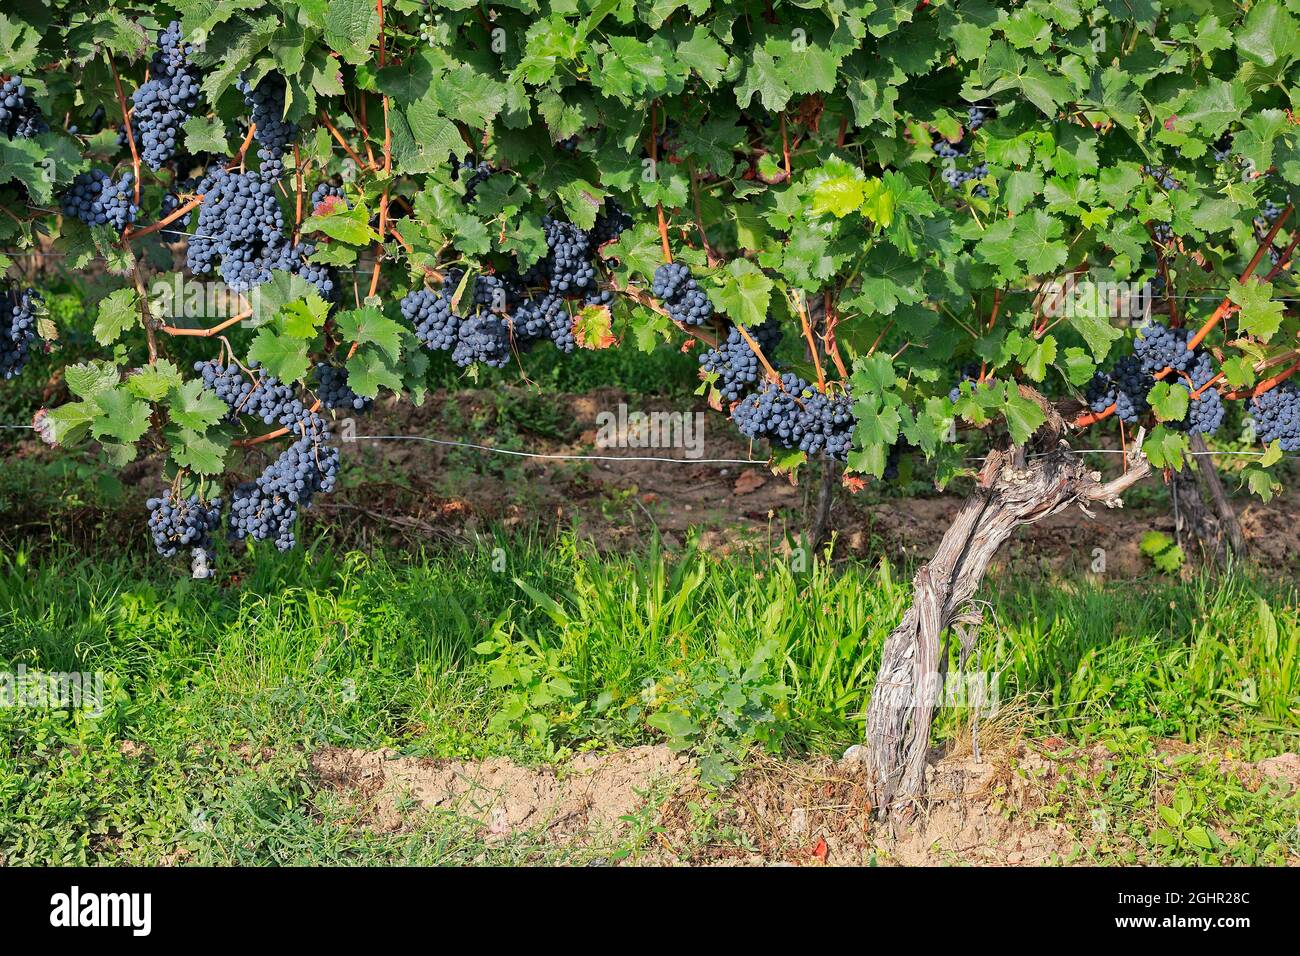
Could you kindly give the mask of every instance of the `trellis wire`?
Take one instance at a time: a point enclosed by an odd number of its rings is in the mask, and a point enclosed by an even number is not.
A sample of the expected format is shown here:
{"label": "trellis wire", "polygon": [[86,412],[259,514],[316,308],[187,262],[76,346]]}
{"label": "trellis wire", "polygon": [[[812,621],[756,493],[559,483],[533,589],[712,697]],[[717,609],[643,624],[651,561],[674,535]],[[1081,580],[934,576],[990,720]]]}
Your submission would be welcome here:
{"label": "trellis wire", "polygon": [[[417,435],[357,435],[350,441],[415,441],[450,447],[456,447],[509,456],[536,459],[568,461],[654,462],[679,464],[769,465],[768,459],[678,458],[662,456],[629,456],[540,453],[501,448],[482,444]],[[1225,456],[1230,457],[1265,457],[1269,452],[1223,450],[1209,450],[1202,452],[1186,451],[1183,457]],[[1128,454],[1123,449],[1109,448],[1069,449],[1076,454]],[[34,429],[33,425],[15,424],[0,424],[0,429]],[[971,462],[985,462],[988,456],[967,456],[963,460]],[[1043,452],[1026,456],[1032,458],[1045,457],[1053,453]],[[1285,460],[1300,460],[1300,455],[1282,455]]]}

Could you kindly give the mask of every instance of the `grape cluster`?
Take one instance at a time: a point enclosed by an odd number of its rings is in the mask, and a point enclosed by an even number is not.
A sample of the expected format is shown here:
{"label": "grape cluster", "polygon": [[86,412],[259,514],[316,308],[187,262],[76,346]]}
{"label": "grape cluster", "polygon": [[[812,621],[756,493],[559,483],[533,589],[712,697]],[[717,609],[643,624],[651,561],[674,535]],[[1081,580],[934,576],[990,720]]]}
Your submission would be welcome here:
{"label": "grape cluster", "polygon": [[476,163],[467,158],[459,163],[452,162],[451,177],[453,181],[459,180],[463,173],[465,177],[464,184],[465,191],[461,200],[468,205],[474,201],[478,187],[489,179],[494,172],[492,166],[486,162],[481,161]]}
{"label": "grape cluster", "polygon": [[283,172],[283,153],[297,135],[297,124],[284,120],[287,84],[284,77],[277,73],[270,73],[263,77],[255,87],[242,74],[236,85],[251,113],[250,120],[255,127],[254,138],[259,145],[258,154],[261,161],[260,170],[267,179],[279,179]]}
{"label": "grape cluster", "polygon": [[1156,376],[1167,370],[1177,373],[1178,378],[1172,381],[1172,387],[1185,389],[1189,397],[1188,411],[1183,421],[1168,423],[1172,428],[1201,434],[1214,435],[1222,424],[1225,414],[1222,396],[1218,388],[1204,388],[1216,375],[1212,356],[1189,348],[1190,334],[1186,329],[1172,329],[1158,322],[1152,322],[1142,328],[1134,342],[1134,354],[1120,358],[1110,373],[1098,371],[1086,389],[1087,402],[1095,413],[1105,413],[1113,404],[1117,417],[1129,424],[1135,424],[1148,408],[1147,396],[1156,382]]}
{"label": "grape cluster", "polygon": [[133,199],[133,174],[127,173],[119,180],[114,180],[103,170],[95,169],[87,173],[78,174],[62,198],[62,210],[65,215],[74,216],[89,226],[110,225],[119,235],[134,221],[139,210]]}
{"label": "grape cluster", "polygon": [[[301,418],[304,406],[294,398],[292,390],[272,376],[262,376],[254,382],[244,375],[237,366],[223,366],[216,362],[199,362],[194,365],[195,371],[199,372],[206,388],[214,392],[229,408],[228,419],[233,422],[243,414],[260,419],[267,425],[291,426]],[[255,362],[249,369],[255,372],[259,368]]]}
{"label": "grape cluster", "polygon": [[975,181],[976,185],[973,190],[974,195],[984,198],[988,197],[988,188],[981,181],[988,176],[988,168],[986,164],[980,164],[967,171],[961,170],[954,166],[950,166],[945,169],[942,175],[943,180],[955,189],[960,188],[966,181]]}
{"label": "grape cluster", "polygon": [[36,309],[42,298],[33,288],[6,287],[0,294],[0,378],[9,380],[21,373],[27,361],[31,344],[36,339]]}
{"label": "grape cluster", "polygon": [[452,311],[452,296],[455,286],[450,282],[437,292],[422,288],[408,293],[400,302],[400,310],[412,327],[418,339],[426,349],[444,351],[452,348],[458,339],[461,318]]}
{"label": "grape cluster", "polygon": [[1122,356],[1109,373],[1098,371],[1087,387],[1085,394],[1090,408],[1097,413],[1103,413],[1114,404],[1118,418],[1128,424],[1136,424],[1140,417],[1149,407],[1147,397],[1154,384],[1154,378],[1143,370],[1141,363],[1135,356]]}
{"label": "grape cluster", "polygon": [[327,363],[319,363],[316,367],[317,386],[316,393],[322,404],[328,409],[349,409],[360,412],[368,411],[373,403],[373,399],[360,397],[350,388],[348,372],[344,369],[337,368]]}
{"label": "grape cluster", "polygon": [[1194,361],[1187,373],[1188,380],[1175,383],[1174,387],[1181,388],[1189,394],[1189,404],[1186,416],[1182,421],[1170,423],[1174,429],[1195,434],[1215,435],[1222,424],[1226,411],[1218,388],[1207,388],[1198,395],[1194,393],[1208,384],[1215,374],[1212,357],[1206,353],[1197,353]]}
{"label": "grape cluster", "polygon": [[1221,163],[1229,159],[1232,155],[1233,143],[1233,137],[1231,132],[1225,132],[1215,143],[1212,150],[1215,161]]}
{"label": "grape cluster", "polygon": [[310,207],[314,213],[328,198],[335,198],[339,200],[344,209],[350,208],[346,201],[342,189],[338,186],[327,181],[317,185],[310,196]]}
{"label": "grape cluster", "polygon": [[[736,402],[761,376],[761,365],[757,355],[736,327],[732,327],[726,341],[700,355],[700,362],[705,372],[718,375],[716,386],[726,402]],[[750,330],[751,335],[765,356],[770,355],[780,342],[781,330],[778,322],[769,319]]]}
{"label": "grape cluster", "polygon": [[538,341],[549,339],[562,353],[572,353],[576,347],[572,320],[561,297],[551,294],[523,302],[514,313],[513,324],[516,340],[525,348]]}
{"label": "grape cluster", "polygon": [[326,265],[311,262],[310,257],[317,251],[312,243],[293,243],[287,234],[284,216],[274,191],[274,180],[265,175],[265,167],[257,171],[227,170],[222,164],[210,167],[195,189],[206,197],[199,209],[197,232],[190,237],[187,247],[187,265],[197,276],[219,270],[223,279],[233,290],[242,292],[270,280],[273,271],[286,271],[300,276],[315,287],[327,302],[337,301],[341,291],[334,271]]}
{"label": "grape cluster", "polygon": [[50,129],[39,107],[32,98],[27,88],[18,77],[12,77],[0,84],[0,130],[7,139],[30,139]]}
{"label": "grape cluster", "polygon": [[520,277],[513,273],[501,273],[497,274],[482,274],[476,277],[472,300],[474,307],[503,315],[507,314],[524,299],[524,286]]}
{"label": "grape cluster", "polygon": [[681,263],[668,263],[658,267],[653,277],[652,290],[654,295],[661,300],[671,319],[676,323],[689,326],[703,326],[709,324],[715,315],[709,296],[698,285],[687,266]]}
{"label": "grape cluster", "polygon": [[957,159],[966,155],[969,150],[969,145],[961,141],[954,143],[941,137],[932,146],[933,151],[942,159]]}
{"label": "grape cluster", "polygon": [[525,272],[522,280],[529,285],[545,284],[554,293],[579,295],[594,283],[595,269],[591,261],[591,245],[587,234],[572,224],[546,216],[541,220],[547,246],[547,254]]}
{"label": "grape cluster", "polygon": [[1254,420],[1257,437],[1266,445],[1278,440],[1283,452],[1300,452],[1300,389],[1287,382],[1252,399],[1251,414]]}
{"label": "grape cluster", "polygon": [[1173,232],[1170,224],[1161,222],[1157,222],[1152,226],[1154,238],[1159,242],[1163,244],[1169,243],[1173,237]]}
{"label": "grape cluster", "polygon": [[174,157],[182,125],[198,107],[201,97],[199,72],[187,61],[193,47],[183,42],[180,23],[174,20],[159,36],[158,45],[150,64],[149,79],[133,92],[132,131],[140,150],[140,158],[155,171]]}
{"label": "grape cluster", "polygon": [[205,198],[199,209],[197,232],[188,242],[187,263],[194,274],[207,274],[219,267],[223,279],[236,292],[270,280],[273,268],[289,268],[291,251],[284,234],[284,217],[274,194],[273,182],[253,171],[228,170],[223,166],[217,165],[210,168],[197,187]]}
{"label": "grape cluster", "polygon": [[742,434],[751,439],[766,439],[779,446],[803,451],[811,455],[822,454],[839,461],[845,461],[851,448],[854,423],[851,399],[847,396],[828,396],[792,373],[784,373],[779,384],[766,379],[757,391],[746,396],[732,409],[732,419]]}
{"label": "grape cluster", "polygon": [[317,492],[329,493],[336,483],[340,462],[339,449],[329,444],[331,434],[325,420],[294,397],[292,389],[268,375],[255,382],[247,380],[236,366],[223,366],[216,362],[201,362],[194,365],[207,387],[228,406],[231,421],[243,415],[259,418],[266,424],[282,426],[298,437],[252,482],[243,482],[233,490],[229,520],[229,535],[232,540],[273,540],[278,550],[290,550],[296,541],[293,529],[299,510],[309,506]]}
{"label": "grape cluster", "polygon": [[596,249],[608,242],[617,240],[633,223],[632,219],[613,198],[607,198],[588,236],[591,248]]}
{"label": "grape cluster", "polygon": [[1197,353],[1187,347],[1191,334],[1185,329],[1172,329],[1159,322],[1151,322],[1140,330],[1134,342],[1134,354],[1139,358],[1143,372],[1154,375],[1168,368],[1178,372],[1186,372],[1197,359]]}
{"label": "grape cluster", "polygon": [[510,360],[510,325],[505,318],[490,312],[464,318],[460,323],[457,340],[452,351],[452,359],[458,366],[467,367],[477,362],[482,362],[497,369],[506,366]]}
{"label": "grape cluster", "polygon": [[183,549],[198,549],[211,559],[212,554],[212,534],[221,524],[222,502],[219,497],[205,503],[196,494],[182,500],[174,498],[171,489],[166,489],[161,498],[151,498],[145,503],[150,512],[148,524],[156,550],[163,557],[173,557]]}
{"label": "grape cluster", "polygon": [[1142,172],[1156,180],[1161,187],[1172,192],[1181,188],[1181,186],[1171,175],[1167,166],[1159,166],[1143,165]]}
{"label": "grape cluster", "polygon": [[992,108],[977,106],[969,106],[967,113],[967,125],[970,130],[978,130],[989,119],[997,114]]}

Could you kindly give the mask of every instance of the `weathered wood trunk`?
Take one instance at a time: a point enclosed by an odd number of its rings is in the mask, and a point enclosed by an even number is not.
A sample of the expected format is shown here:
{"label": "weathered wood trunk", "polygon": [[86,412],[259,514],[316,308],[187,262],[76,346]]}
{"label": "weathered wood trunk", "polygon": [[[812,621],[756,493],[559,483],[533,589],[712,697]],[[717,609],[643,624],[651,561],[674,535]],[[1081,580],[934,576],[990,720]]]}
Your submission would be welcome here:
{"label": "weathered wood trunk", "polygon": [[825,539],[830,526],[831,513],[838,470],[835,461],[825,457],[821,463],[821,472],[812,521],[809,534],[809,545],[814,550],[818,549]]}
{"label": "weathered wood trunk", "polygon": [[1201,566],[1226,567],[1230,554],[1242,559],[1247,553],[1246,540],[1235,512],[1201,435],[1191,437],[1191,450],[1197,457],[1174,474],[1170,490],[1175,514],[1176,536],[1186,551],[1192,544],[1205,560],[1198,562]]}
{"label": "weathered wood trunk", "polygon": [[[963,657],[973,649],[980,617],[971,602],[995,553],[1019,526],[1044,519],[1074,504],[1102,503],[1109,507],[1122,506],[1121,493],[1150,472],[1150,465],[1140,451],[1130,454],[1124,475],[1104,484],[1059,437],[1064,426],[1058,417],[1037,434],[1028,447],[992,452],[982,469],[976,491],[966,500],[931,560],[915,574],[912,605],[886,641],[868,712],[866,759],[875,810],[881,816],[907,817],[922,794],[933,712],[942,684],[946,661],[941,660],[940,639],[951,628],[962,641]],[[1140,448],[1141,434],[1133,447]]]}

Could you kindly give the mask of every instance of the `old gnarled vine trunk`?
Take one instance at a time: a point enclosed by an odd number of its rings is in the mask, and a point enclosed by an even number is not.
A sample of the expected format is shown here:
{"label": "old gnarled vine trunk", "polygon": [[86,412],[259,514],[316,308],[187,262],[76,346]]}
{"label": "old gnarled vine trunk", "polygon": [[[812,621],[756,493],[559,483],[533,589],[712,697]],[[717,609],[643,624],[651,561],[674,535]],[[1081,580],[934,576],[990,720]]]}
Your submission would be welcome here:
{"label": "old gnarled vine trunk", "polygon": [[1056,417],[1054,427],[1044,426],[1027,447],[991,452],[981,473],[976,491],[966,500],[931,560],[915,573],[912,605],[887,639],[868,711],[866,758],[875,811],[881,815],[906,816],[922,795],[933,712],[943,681],[946,661],[941,660],[940,638],[949,628],[960,640],[963,661],[974,647],[980,616],[971,602],[994,554],[1019,526],[1039,521],[1074,504],[1102,503],[1109,507],[1122,506],[1121,493],[1151,472],[1149,461],[1137,450],[1128,457],[1125,474],[1104,484],[1061,439],[1061,421]]}

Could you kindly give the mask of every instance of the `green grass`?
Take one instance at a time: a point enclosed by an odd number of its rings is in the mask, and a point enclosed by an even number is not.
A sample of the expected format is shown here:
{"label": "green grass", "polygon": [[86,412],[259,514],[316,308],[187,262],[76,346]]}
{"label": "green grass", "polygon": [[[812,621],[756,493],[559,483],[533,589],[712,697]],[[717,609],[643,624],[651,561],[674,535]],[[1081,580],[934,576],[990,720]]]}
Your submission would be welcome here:
{"label": "green grass", "polygon": [[[438,817],[397,835],[369,834],[340,825],[347,813],[312,784],[306,759],[318,746],[393,747],[419,755],[475,757],[502,754],[527,762],[558,760],[575,750],[660,741],[664,727],[721,767],[750,745],[793,753],[837,753],[862,736],[863,714],[881,644],[907,603],[907,578],[886,565],[813,563],[809,569],[699,553],[598,556],[578,540],[520,537],[413,557],[319,551],[283,556],[261,550],[218,585],[192,582],[161,560],[16,553],[0,560],[0,671],[99,671],[108,692],[103,714],[0,707],[0,856],[7,862],[403,862],[546,860],[552,852],[533,834],[485,847],[471,822]],[[1249,757],[1293,749],[1300,726],[1300,621],[1294,589],[1233,575],[1221,581],[1072,584],[1003,578],[984,590],[991,604],[975,669],[999,672],[1001,695],[1029,706],[1030,733],[1124,743],[1171,736],[1202,744],[1229,735]],[[1273,843],[1293,805],[1240,794],[1212,804],[1243,819],[1260,819],[1259,833]],[[966,734],[966,711],[946,710],[935,728],[940,740]]]}

